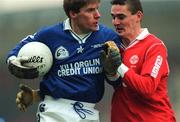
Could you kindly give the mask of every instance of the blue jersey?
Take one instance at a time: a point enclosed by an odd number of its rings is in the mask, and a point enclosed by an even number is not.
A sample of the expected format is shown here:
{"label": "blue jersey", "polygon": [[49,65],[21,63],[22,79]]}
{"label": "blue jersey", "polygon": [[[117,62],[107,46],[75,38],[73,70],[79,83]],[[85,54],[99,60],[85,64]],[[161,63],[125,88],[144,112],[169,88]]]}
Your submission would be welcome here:
{"label": "blue jersey", "polygon": [[25,44],[29,42],[36,41],[42,42],[47,45],[50,49],[53,55],[53,63],[52,67],[49,72],[45,75],[40,83],[40,95],[43,99],[45,95],[49,95],[56,99],[57,98],[62,98],[80,101],[94,103],[100,101],[104,93],[104,84],[105,76],[103,72],[100,60],[100,53],[99,53],[102,49],[102,45],[107,41],[111,40],[115,41],[117,45],[120,45],[121,40],[117,34],[112,30],[103,25],[99,25],[99,29],[98,30],[87,35],[85,40],[81,39],[78,39],[78,36],[72,35],[72,32],[66,28],[64,23],[60,23],[55,25],[44,28],[33,35],[28,36],[24,39],[9,53],[8,57],[13,56],[13,55],[17,56],[19,49]]}

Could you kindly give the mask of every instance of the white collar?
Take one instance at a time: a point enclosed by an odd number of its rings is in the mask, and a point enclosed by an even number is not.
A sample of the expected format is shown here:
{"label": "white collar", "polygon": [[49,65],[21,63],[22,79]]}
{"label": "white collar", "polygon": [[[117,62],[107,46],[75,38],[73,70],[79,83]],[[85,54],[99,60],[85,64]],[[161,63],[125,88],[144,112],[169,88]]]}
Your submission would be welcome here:
{"label": "white collar", "polygon": [[75,33],[72,29],[70,24],[70,20],[68,17],[64,22],[64,30],[69,30],[71,34],[79,43],[80,44],[85,43],[86,39],[90,36],[92,32],[85,34],[80,34],[80,35]]}
{"label": "white collar", "polygon": [[144,39],[150,34],[147,28],[143,28],[140,30],[142,30],[140,34],[136,37],[136,40],[143,40]]}
{"label": "white collar", "polygon": [[[64,30],[69,30],[73,31],[71,27],[70,20],[68,17],[64,22]],[[97,29],[98,31],[99,29],[99,25]]]}
{"label": "white collar", "polygon": [[71,30],[72,32],[72,29],[70,23],[70,19],[68,17],[64,22],[64,30]]}
{"label": "white collar", "polygon": [[143,28],[140,30],[142,30],[140,34],[126,47],[122,44],[122,47],[125,49],[132,47],[134,45],[139,42],[139,41],[144,39],[150,34],[147,28]]}

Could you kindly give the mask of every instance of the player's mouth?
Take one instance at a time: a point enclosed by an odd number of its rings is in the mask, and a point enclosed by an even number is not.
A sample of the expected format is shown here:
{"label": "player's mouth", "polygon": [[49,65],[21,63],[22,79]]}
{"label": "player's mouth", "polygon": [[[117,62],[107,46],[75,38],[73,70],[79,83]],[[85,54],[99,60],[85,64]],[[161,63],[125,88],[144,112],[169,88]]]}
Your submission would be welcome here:
{"label": "player's mouth", "polygon": [[93,25],[97,27],[98,26],[98,22],[94,22]]}
{"label": "player's mouth", "polygon": [[116,27],[116,31],[119,33],[122,33],[124,30],[124,28],[122,27]]}

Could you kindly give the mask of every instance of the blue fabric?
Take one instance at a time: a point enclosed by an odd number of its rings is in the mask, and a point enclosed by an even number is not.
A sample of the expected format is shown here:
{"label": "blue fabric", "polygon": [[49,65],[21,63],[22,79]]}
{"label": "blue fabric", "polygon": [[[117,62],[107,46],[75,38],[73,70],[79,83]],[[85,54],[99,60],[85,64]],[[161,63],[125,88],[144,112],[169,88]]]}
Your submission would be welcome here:
{"label": "blue fabric", "polygon": [[85,102],[94,103],[100,101],[104,93],[104,82],[105,76],[99,59],[100,55],[100,50],[102,50],[102,46],[105,42],[110,40],[114,40],[119,47],[121,41],[118,35],[112,30],[103,25],[99,25],[99,30],[95,31],[89,36],[85,42],[80,44],[71,34],[69,30],[64,30],[64,23],[58,23],[60,24],[53,25],[42,29],[33,35],[28,36],[24,39],[13,49],[9,53],[7,57],[9,57],[13,55],[17,55],[20,48],[25,44],[32,41],[38,41],[43,43],[47,45],[50,49],[53,55],[53,63],[52,67],[49,72],[45,75],[40,83],[40,95],[43,99],[45,95],[49,95],[56,99],[57,98],[62,98]]}

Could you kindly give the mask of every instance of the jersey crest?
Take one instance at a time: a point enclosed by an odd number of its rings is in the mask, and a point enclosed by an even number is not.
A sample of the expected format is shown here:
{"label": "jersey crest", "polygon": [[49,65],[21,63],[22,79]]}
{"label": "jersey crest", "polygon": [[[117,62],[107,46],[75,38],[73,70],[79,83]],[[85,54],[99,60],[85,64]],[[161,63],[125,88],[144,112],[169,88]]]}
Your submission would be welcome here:
{"label": "jersey crest", "polygon": [[129,59],[131,60],[129,60],[132,65],[133,63],[133,65],[138,63],[139,59],[138,55],[134,55]]}
{"label": "jersey crest", "polygon": [[60,59],[64,59],[68,57],[69,57],[69,53],[66,48],[62,47],[64,46],[59,46],[61,47],[58,47],[55,53],[55,58],[59,60]]}

